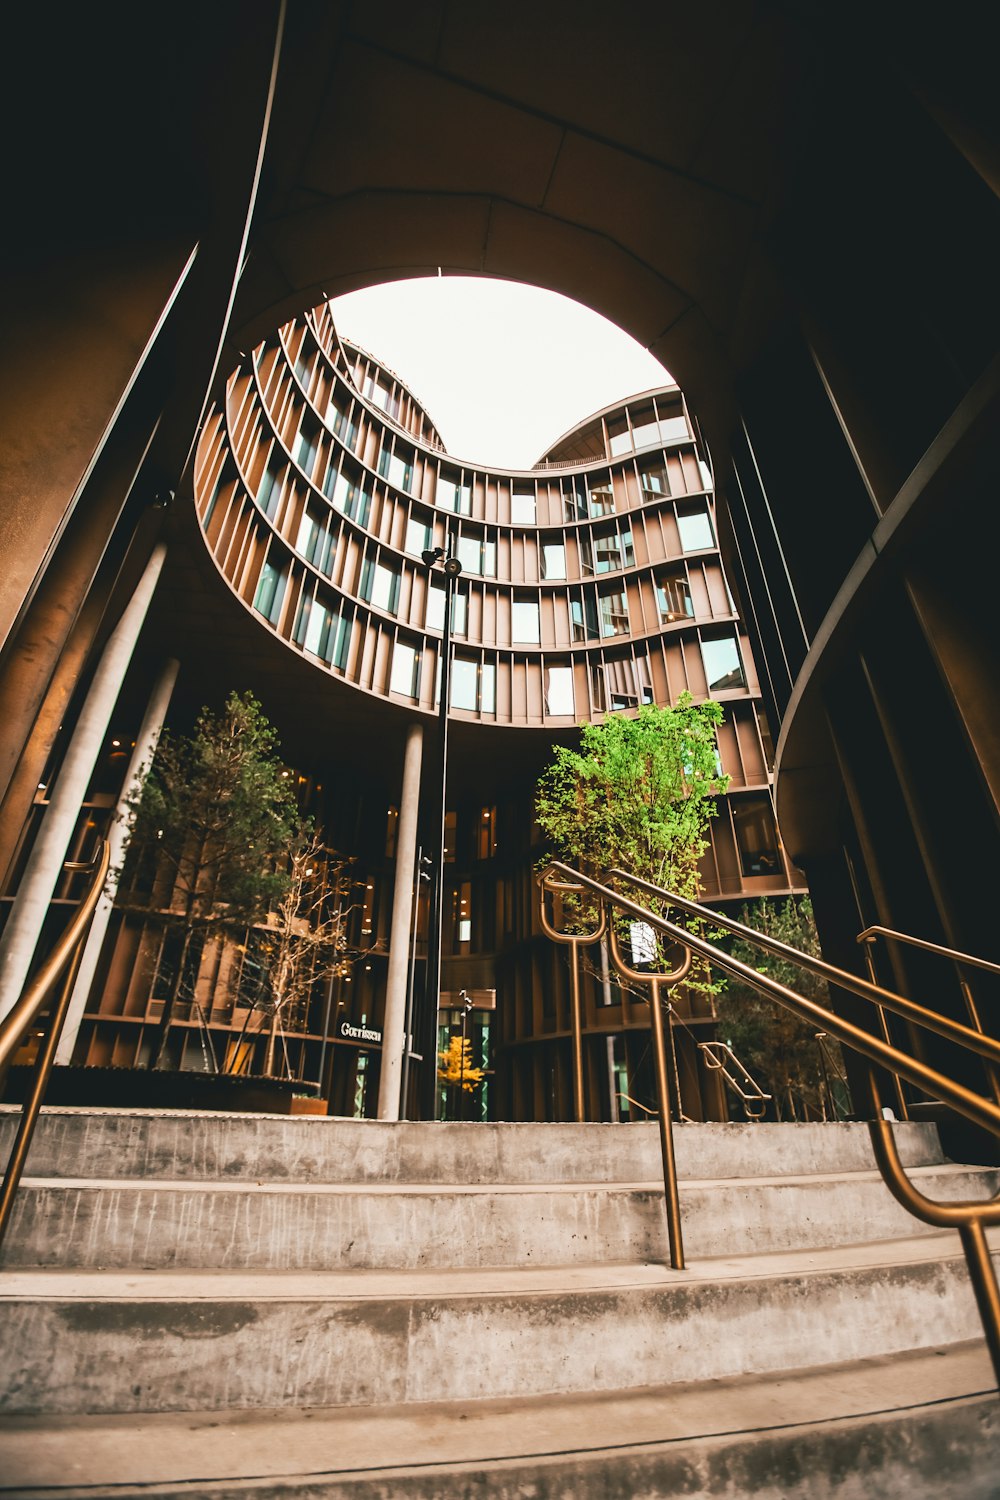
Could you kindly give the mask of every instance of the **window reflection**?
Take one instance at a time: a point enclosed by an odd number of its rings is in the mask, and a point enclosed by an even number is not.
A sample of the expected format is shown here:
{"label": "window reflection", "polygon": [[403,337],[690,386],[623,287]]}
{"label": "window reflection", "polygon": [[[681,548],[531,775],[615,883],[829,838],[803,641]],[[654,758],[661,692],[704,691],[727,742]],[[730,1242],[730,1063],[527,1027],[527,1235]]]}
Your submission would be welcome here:
{"label": "window reflection", "polygon": [[573,668],[569,666],[550,667],[546,674],[546,711],[551,715],[574,715],[575,705],[573,683]]}
{"label": "window reflection", "polygon": [[733,634],[710,639],[701,639],[701,649],[709,692],[746,687],[737,639]]}
{"label": "window reflection", "polygon": [[704,503],[677,508],[677,523],[683,551],[688,552],[702,550],[714,547],[715,543],[710,516],[706,505]]}

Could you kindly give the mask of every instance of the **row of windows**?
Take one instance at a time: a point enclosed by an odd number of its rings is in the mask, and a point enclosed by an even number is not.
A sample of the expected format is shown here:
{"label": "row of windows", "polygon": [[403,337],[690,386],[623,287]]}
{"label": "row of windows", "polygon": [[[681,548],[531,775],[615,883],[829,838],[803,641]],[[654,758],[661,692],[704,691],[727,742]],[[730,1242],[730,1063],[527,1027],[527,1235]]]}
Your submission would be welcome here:
{"label": "row of windows", "polygon": [[[320,479],[313,472],[320,449],[321,423],[352,452],[358,447],[360,409],[348,392],[335,389],[325,399],[323,413],[312,416],[300,410],[287,444],[297,464],[325,490],[329,482],[329,474]],[[671,497],[712,487],[707,467],[691,453],[691,464],[696,466],[686,472],[682,462],[664,456],[638,464],[640,499]],[[569,523],[615,513],[616,493],[611,474],[565,477],[561,485],[563,520]],[[383,433],[371,460],[376,472],[403,493],[414,493],[417,451],[391,434]],[[420,497],[454,514],[472,514],[472,484],[468,475],[440,470],[432,494]],[[515,479],[510,481],[510,523],[521,526],[545,524],[547,518],[538,516],[542,493],[533,480]],[[261,389],[270,399],[267,406],[277,427],[284,432],[292,418],[272,385],[259,370]],[[540,481],[548,501],[552,482]],[[436,465],[431,463],[427,475],[433,479]],[[688,433],[685,418],[678,418],[684,429]],[[619,494],[619,507],[625,497]]]}
{"label": "row of windows", "polygon": [[[568,601],[570,638],[573,642],[586,643],[632,633],[627,594],[623,586],[612,584],[573,590]],[[399,611],[402,571],[366,555],[362,561],[357,597],[385,615],[396,617]],[[660,624],[664,626],[696,617],[688,578],[675,576],[658,578],[655,585]],[[541,645],[541,608],[537,597],[513,595],[510,601],[510,644]],[[273,623],[278,619],[287,567],[269,558],[262,570],[253,606]],[[437,574],[428,578],[424,609],[424,629],[436,632],[444,630],[446,589]],[[469,597],[467,589],[459,586],[453,590],[451,632],[461,637],[468,633]]]}

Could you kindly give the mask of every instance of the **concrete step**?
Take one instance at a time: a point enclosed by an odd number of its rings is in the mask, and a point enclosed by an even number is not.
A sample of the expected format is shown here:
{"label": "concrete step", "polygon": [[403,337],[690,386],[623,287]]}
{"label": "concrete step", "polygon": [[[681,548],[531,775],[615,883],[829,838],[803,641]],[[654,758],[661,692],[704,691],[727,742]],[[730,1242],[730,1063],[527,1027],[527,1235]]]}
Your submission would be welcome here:
{"label": "concrete step", "polygon": [[998,1492],[996,1449],[1000,1439],[1000,1409],[983,1345],[969,1343],[890,1358],[866,1359],[829,1368],[610,1393],[397,1407],[292,1409],[174,1415],[0,1419],[1,1496],[40,1500],[134,1500],[230,1500],[251,1495],[279,1500],[468,1500],[488,1494],[492,1500],[635,1500],[639,1496],[777,1500],[847,1500],[860,1495],[942,1500],[994,1500]]}
{"label": "concrete step", "polygon": [[[297,1270],[475,1268],[664,1259],[668,1253],[661,1183],[443,1186],[439,1184],[309,1184],[127,1180],[83,1181],[54,1178],[23,1181],[2,1255],[3,1266]],[[682,1181],[681,1194],[686,1258],[694,1261],[728,1251],[748,1253],[814,1248],[921,1234],[921,1225],[894,1200],[875,1171]],[[911,1168],[912,1179],[927,1196],[940,1200],[989,1199],[1000,1186],[1000,1171],[947,1165]]]}
{"label": "concrete step", "polygon": [[634,1390],[638,1387],[809,1368],[980,1338],[979,1320],[956,1234],[946,1233],[850,1247],[702,1261],[685,1273],[650,1264],[470,1271],[259,1273],[8,1271],[0,1280],[0,1343],[6,1352],[1,1411],[10,1415],[218,1411],[240,1408],[350,1406],[484,1400]]}
{"label": "concrete step", "polygon": [[[627,1125],[404,1123],[176,1111],[102,1110],[63,1107],[42,1111],[26,1169],[33,1177],[108,1178],[262,1182],[500,1183],[653,1182],[661,1172],[656,1124]],[[867,1126],[855,1123],[823,1124],[703,1124],[674,1127],[680,1176],[701,1179],[864,1170],[873,1166]],[[906,1122],[896,1128],[901,1153],[907,1165],[931,1165],[943,1160],[934,1125]],[[0,1151],[8,1151],[17,1125],[14,1106],[0,1106]]]}

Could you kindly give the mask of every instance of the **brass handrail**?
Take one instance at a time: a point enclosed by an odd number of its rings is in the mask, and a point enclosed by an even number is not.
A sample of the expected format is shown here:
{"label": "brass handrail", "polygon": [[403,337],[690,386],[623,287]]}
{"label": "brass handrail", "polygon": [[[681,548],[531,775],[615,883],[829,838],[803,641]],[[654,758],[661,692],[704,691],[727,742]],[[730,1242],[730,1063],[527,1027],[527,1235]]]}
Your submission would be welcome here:
{"label": "brass handrail", "polygon": [[874,924],[858,934],[856,941],[860,944],[873,942],[879,936],[898,941],[950,959],[956,962],[972,966],[1000,976],[1000,964],[941,945],[909,934],[905,934],[878,924]]}
{"label": "brass handrail", "polygon": [[44,1009],[50,992],[61,974],[65,973],[65,980],[49,1019],[47,1033],[39,1050],[28,1096],[24,1103],[17,1133],[10,1154],[0,1194],[0,1246],[3,1241],[9,1223],[15,1195],[22,1175],[72,994],[80,959],[92,916],[103,891],[110,864],[110,847],[107,840],[100,840],[93,862],[66,861],[64,868],[71,871],[85,870],[92,873],[92,880],[72,919],[36,975],[0,1025],[0,1071],[16,1052],[25,1035]]}
{"label": "brass handrail", "polygon": [[[707,1067],[719,1073],[742,1103],[748,1120],[756,1122],[763,1120],[767,1104],[773,1096],[763,1090],[728,1044],[718,1041],[696,1043],[703,1056]],[[733,1076],[730,1065],[737,1069],[742,1079]]]}
{"label": "brass handrail", "polygon": [[[876,924],[872,924],[857,936],[857,943],[864,944],[870,972],[875,976],[870,952],[878,935],[948,959],[958,966],[965,965],[978,968],[992,974],[1000,974],[1000,964]],[[976,1033],[983,1034],[984,1030],[975,999],[970,986],[964,976],[959,972],[958,981],[969,1018]],[[987,1078],[995,1101],[1000,1104],[1000,1068],[991,1060],[986,1065]]]}
{"label": "brass handrail", "polygon": [[[805,998],[778,981],[760,973],[706,939],[645,908],[615,890],[559,861],[552,861],[541,878],[566,876],[598,897],[604,912],[610,906],[647,924],[745,982],[813,1025],[818,1025],[872,1063],[947,1101],[968,1119],[1000,1138],[1000,1107],[847,1020],[819,1002]],[[912,1214],[933,1227],[958,1228],[996,1377],[1000,1384],[1000,1293],[985,1234],[986,1225],[1000,1224],[1000,1200],[936,1203],[919,1192],[908,1179],[897,1152],[890,1122],[882,1105],[876,1067],[868,1067],[868,1080],[874,1117],[869,1126],[877,1166],[889,1190]],[[672,892],[620,870],[608,872],[654,894],[677,908],[726,928],[812,972],[826,971],[838,975],[843,972]],[[939,1032],[938,1017],[915,1002],[905,1002],[911,1018]],[[846,975],[856,982],[847,987],[878,1003],[874,993],[895,1000],[902,998]],[[979,1042],[985,1039],[954,1022],[944,1031],[953,1041],[962,1032]],[[982,1055],[980,1047],[965,1046]]]}
{"label": "brass handrail", "polygon": [[678,910],[700,918],[804,969],[881,1007],[935,1032],[993,1062],[1000,1063],[1000,1042],[974,1029],[932,1012],[915,1002],[820,959],[802,952],[770,935],[759,933],[733,918],[685,898],[621,869],[613,868],[606,872],[608,876],[626,881],[645,893],[660,898]]}
{"label": "brass handrail", "polygon": [[[608,926],[610,957],[618,973],[628,981],[649,984],[655,1071],[658,1103],[658,1122],[671,1267],[680,1270],[685,1269],[680,1206],[672,1128],[672,1116],[660,990],[661,984],[669,988],[685,979],[691,967],[692,955],[687,949],[679,966],[672,970],[659,973],[638,970],[627,964],[621,952],[619,938],[614,923],[610,922]],[[676,1059],[673,1035],[673,1014],[670,1010],[670,1046],[676,1081]],[[677,1109],[680,1113],[679,1087],[675,1087]]]}
{"label": "brass handrail", "polygon": [[563,934],[549,923],[545,907],[545,892],[577,891],[581,888],[573,882],[545,881],[544,875],[539,882],[541,887],[540,920],[544,932],[551,940],[571,947],[571,993],[574,1059],[574,1102],[576,1123],[581,1123],[585,1120],[583,1062],[582,1023],[579,972],[579,951],[581,946],[591,946],[603,937],[605,929],[605,912],[602,904],[599,927],[593,934]]}

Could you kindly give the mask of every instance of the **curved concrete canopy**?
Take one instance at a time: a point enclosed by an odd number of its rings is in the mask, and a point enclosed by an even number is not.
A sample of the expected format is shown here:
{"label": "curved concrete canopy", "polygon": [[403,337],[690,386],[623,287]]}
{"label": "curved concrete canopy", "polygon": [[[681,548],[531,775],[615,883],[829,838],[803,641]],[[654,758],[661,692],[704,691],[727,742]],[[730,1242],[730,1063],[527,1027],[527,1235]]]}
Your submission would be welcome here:
{"label": "curved concrete canopy", "polygon": [[503,7],[387,4],[326,13],[306,4],[290,10],[261,198],[232,326],[232,344],[244,348],[308,305],[375,282],[436,273],[484,274],[534,283],[584,302],[622,326],[671,369],[721,443],[732,366],[774,296],[763,235],[787,167],[788,142],[802,144],[816,100],[814,43],[786,15],[770,5],[640,5],[619,16],[594,3],[550,8],[518,0]]}

